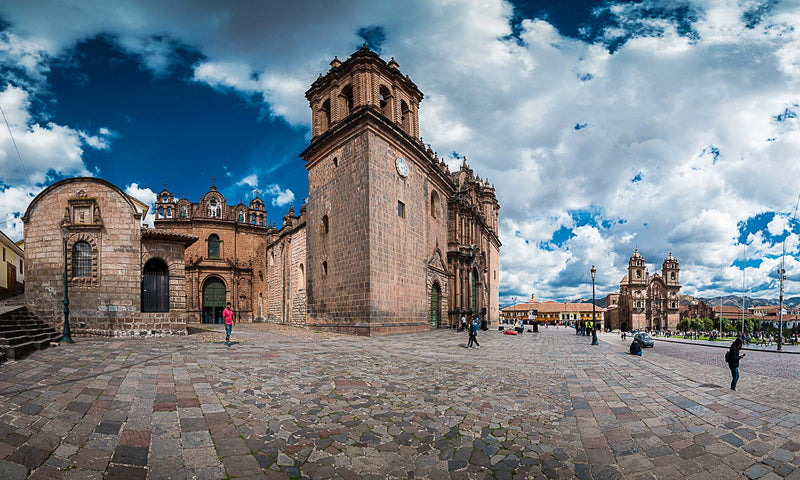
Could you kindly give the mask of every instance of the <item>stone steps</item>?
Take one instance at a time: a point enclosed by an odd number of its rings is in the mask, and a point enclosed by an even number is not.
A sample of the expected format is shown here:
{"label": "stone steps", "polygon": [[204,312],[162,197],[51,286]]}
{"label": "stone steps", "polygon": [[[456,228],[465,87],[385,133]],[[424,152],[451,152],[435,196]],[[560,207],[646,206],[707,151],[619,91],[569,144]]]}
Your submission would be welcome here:
{"label": "stone steps", "polygon": [[46,348],[53,342],[58,342],[62,334],[44,323],[28,311],[26,307],[22,306],[0,314],[0,350],[5,358],[16,360],[34,351]]}

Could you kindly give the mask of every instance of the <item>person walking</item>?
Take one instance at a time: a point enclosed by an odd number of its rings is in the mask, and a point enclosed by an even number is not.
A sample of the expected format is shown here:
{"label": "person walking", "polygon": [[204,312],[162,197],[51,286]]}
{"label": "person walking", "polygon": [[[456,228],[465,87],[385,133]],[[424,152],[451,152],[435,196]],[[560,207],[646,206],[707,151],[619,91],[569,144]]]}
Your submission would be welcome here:
{"label": "person walking", "polygon": [[474,343],[476,349],[480,348],[480,346],[477,339],[477,332],[480,326],[480,323],[478,317],[476,317],[471,325],[470,333],[471,331],[471,342]]}
{"label": "person walking", "polygon": [[727,362],[731,371],[732,378],[731,387],[732,392],[736,390],[736,386],[739,379],[739,373],[738,368],[740,359],[747,355],[744,353],[739,354],[742,346],[742,341],[741,337],[737,337],[731,345],[726,357]]}
{"label": "person walking", "polygon": [[222,314],[225,325],[226,338],[225,341],[226,346],[230,346],[230,338],[232,330],[232,326],[234,325],[233,314],[231,307],[231,302],[227,302],[226,307],[223,311],[223,314]]}

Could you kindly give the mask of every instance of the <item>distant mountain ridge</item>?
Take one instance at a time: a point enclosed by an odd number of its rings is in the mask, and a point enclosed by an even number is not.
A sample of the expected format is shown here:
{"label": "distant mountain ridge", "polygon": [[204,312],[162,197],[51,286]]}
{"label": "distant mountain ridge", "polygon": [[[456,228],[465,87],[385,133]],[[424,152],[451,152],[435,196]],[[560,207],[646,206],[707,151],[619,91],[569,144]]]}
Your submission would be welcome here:
{"label": "distant mountain ridge", "polygon": [[[731,295],[718,297],[694,297],[690,295],[680,295],[680,305],[688,305],[691,300],[696,299],[703,302],[707,305],[713,307],[720,305],[742,308],[742,296]],[[757,306],[779,306],[779,299],[757,298],[746,296],[744,298],[746,308]],[[795,308],[800,306],[800,296],[784,297],[784,306],[787,308]],[[592,303],[591,299],[580,298],[569,300],[569,303]],[[597,298],[595,304],[600,307],[606,308],[606,297]]]}
{"label": "distant mountain ridge", "polygon": [[[684,305],[688,304],[693,298],[702,301],[707,305],[712,306],[716,306],[721,305],[742,308],[743,296],[730,295],[726,296],[705,298],[701,297],[693,297],[689,295],[682,295],[680,304]],[[744,302],[745,308],[760,306],[779,306],[779,298],[755,298],[744,295]],[[784,297],[784,306],[788,308],[794,308],[800,305],[800,297],[797,296],[793,297]]]}
{"label": "distant mountain ridge", "polygon": [[[731,295],[719,297],[694,297],[690,295],[680,295],[680,305],[687,305],[694,299],[702,301],[707,305],[713,307],[720,305],[741,308],[742,306],[742,296]],[[769,299],[744,296],[745,308],[757,306],[779,306],[779,298]],[[788,297],[783,299],[785,308],[797,308],[800,304],[800,296]],[[567,300],[568,303],[592,303],[591,298],[580,298]],[[596,298],[595,304],[599,307],[606,308],[606,296],[600,298]]]}

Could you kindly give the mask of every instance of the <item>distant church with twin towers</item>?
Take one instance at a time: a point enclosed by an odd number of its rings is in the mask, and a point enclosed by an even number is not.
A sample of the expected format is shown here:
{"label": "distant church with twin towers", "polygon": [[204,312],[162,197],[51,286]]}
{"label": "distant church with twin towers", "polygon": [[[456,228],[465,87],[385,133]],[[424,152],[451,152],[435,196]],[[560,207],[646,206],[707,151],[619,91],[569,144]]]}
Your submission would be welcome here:
{"label": "distant church with twin towers", "polygon": [[626,275],[620,280],[620,292],[609,294],[606,299],[606,327],[611,329],[632,330],[652,330],[677,329],[677,325],[680,320],[680,264],[671,252],[663,261],[661,275],[655,273],[651,275],[648,271],[643,257],[636,248],[629,260]]}

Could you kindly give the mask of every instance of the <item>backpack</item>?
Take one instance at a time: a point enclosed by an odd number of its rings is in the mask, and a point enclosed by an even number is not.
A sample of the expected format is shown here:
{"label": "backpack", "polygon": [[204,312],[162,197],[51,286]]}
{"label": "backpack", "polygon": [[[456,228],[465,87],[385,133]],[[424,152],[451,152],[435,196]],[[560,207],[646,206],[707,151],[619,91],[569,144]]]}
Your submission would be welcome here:
{"label": "backpack", "polygon": [[731,360],[731,352],[732,351],[728,350],[725,355],[725,362],[729,364],[730,364]]}

